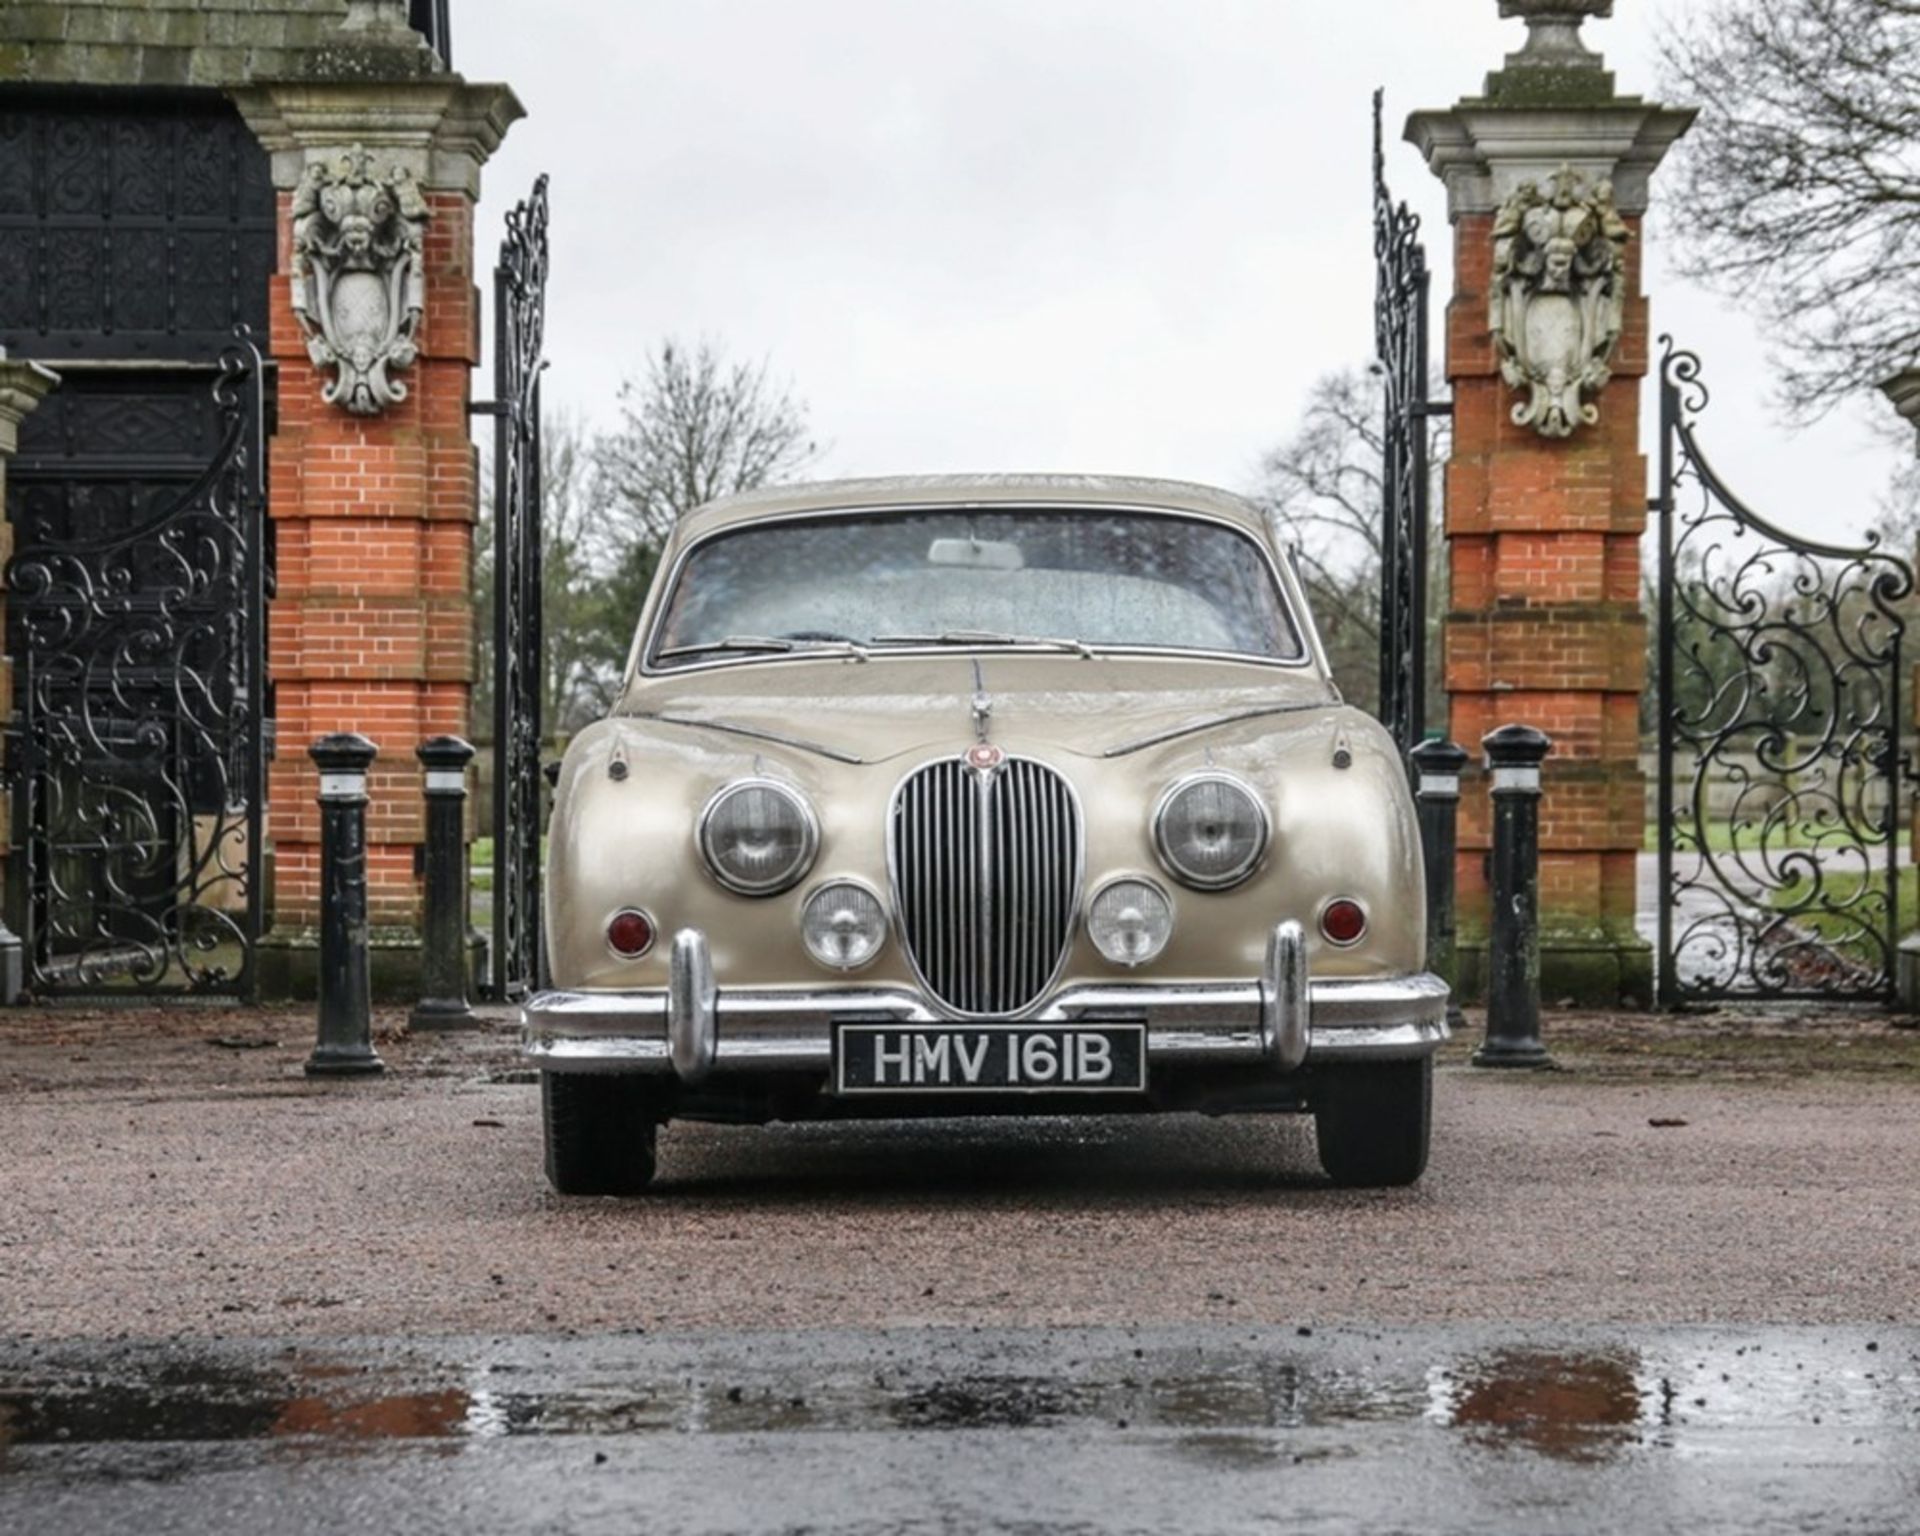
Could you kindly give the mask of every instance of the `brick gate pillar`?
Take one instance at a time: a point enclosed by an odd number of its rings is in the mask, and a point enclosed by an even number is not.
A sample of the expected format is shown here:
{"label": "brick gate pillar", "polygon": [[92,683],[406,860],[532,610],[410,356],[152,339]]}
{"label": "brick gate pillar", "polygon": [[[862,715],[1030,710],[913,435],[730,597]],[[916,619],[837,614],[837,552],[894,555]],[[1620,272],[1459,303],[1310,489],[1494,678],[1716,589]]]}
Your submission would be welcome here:
{"label": "brick gate pillar", "polygon": [[[314,56],[314,78],[249,85],[232,94],[270,156],[278,196],[279,256],[271,291],[270,354],[278,365],[278,428],[270,443],[268,497],[276,544],[276,587],[270,604],[268,663],[278,747],[268,773],[274,926],[262,948],[262,988],[270,995],[311,995],[321,880],[316,771],[304,748],[317,735],[360,731],[382,749],[369,785],[368,878],[376,995],[417,996],[424,804],[415,746],[427,737],[467,732],[473,665],[472,538],[478,470],[468,425],[471,369],[479,362],[480,306],[474,280],[473,216],[482,165],[523,110],[505,85],[471,84],[446,70],[398,15],[362,6],[378,24]],[[395,336],[381,356],[381,327],[367,322],[370,310]],[[352,354],[372,336],[374,360]]]}
{"label": "brick gate pillar", "polygon": [[[1637,863],[1648,814],[1638,756],[1647,639],[1639,588],[1649,480],[1639,437],[1641,384],[1649,365],[1648,306],[1640,291],[1641,231],[1652,173],[1694,116],[1615,93],[1613,77],[1579,37],[1585,18],[1610,15],[1613,0],[1500,0],[1500,14],[1527,20],[1528,44],[1487,80],[1484,95],[1410,117],[1406,133],[1446,185],[1455,239],[1455,286],[1447,317],[1446,363],[1456,406],[1445,502],[1451,602],[1445,624],[1445,672],[1454,738],[1468,744],[1509,721],[1534,725],[1554,737],[1541,810],[1542,995],[1590,1004],[1646,1006],[1651,1000],[1650,948],[1635,933]],[[1458,878],[1463,989],[1480,991],[1487,923],[1488,796],[1470,791],[1463,800]],[[1604,361],[1582,379],[1585,358]]]}
{"label": "brick gate pillar", "polygon": [[[8,359],[4,348],[0,348],[0,573],[13,555],[14,534],[12,522],[4,517],[7,463],[17,451],[21,422],[59,382],[59,376],[33,361]],[[17,1002],[23,983],[24,961],[20,940],[0,920],[0,1005]],[[9,793],[0,787],[0,888],[5,888],[6,856],[10,850],[13,822]],[[13,718],[13,663],[9,655],[0,654],[0,720]],[[5,584],[0,580],[0,636],[5,632]]]}

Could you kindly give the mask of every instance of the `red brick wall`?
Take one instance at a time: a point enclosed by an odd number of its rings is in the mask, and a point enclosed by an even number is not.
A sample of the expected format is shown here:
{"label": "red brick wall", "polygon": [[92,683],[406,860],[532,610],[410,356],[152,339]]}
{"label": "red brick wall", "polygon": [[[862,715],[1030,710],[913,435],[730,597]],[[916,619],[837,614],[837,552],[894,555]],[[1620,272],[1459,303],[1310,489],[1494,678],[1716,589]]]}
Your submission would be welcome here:
{"label": "red brick wall", "polygon": [[[1629,219],[1627,323],[1595,426],[1578,428],[1570,440],[1547,439],[1510,418],[1519,395],[1501,379],[1489,329],[1492,218],[1471,214],[1455,222],[1456,291],[1447,315],[1447,356],[1455,403],[1453,452],[1445,489],[1452,600],[1445,627],[1445,671],[1454,737],[1473,749],[1486,732],[1509,721],[1534,725],[1554,737],[1542,806],[1542,925],[1630,927],[1635,913],[1634,862],[1644,834],[1644,788],[1638,767],[1639,697],[1645,682],[1645,628],[1639,604],[1640,538],[1646,522],[1647,464],[1639,445],[1639,395],[1648,360],[1648,309],[1639,292],[1639,219]],[[1463,797],[1458,878],[1463,923],[1484,927],[1491,803],[1483,793]]]}
{"label": "red brick wall", "polygon": [[370,917],[375,925],[417,924],[421,889],[414,873],[413,847],[422,837],[421,774],[413,749],[429,735],[467,732],[472,668],[471,547],[478,465],[468,431],[470,370],[478,358],[478,309],[473,277],[472,205],[463,193],[433,193],[425,250],[426,298],[417,363],[397,374],[409,397],[375,417],[356,417],[320,400],[326,377],[310,363],[289,300],[289,197],[280,197],[280,271],[272,290],[272,352],[279,362],[279,430],[271,445],[269,505],[277,536],[277,593],[269,609],[269,669],[278,721],[278,752],[269,772],[269,829],[276,849],[275,920],[290,927],[317,922],[319,886],[317,779],[306,748],[315,737],[340,729],[363,732],[381,747],[370,783],[369,840]]}

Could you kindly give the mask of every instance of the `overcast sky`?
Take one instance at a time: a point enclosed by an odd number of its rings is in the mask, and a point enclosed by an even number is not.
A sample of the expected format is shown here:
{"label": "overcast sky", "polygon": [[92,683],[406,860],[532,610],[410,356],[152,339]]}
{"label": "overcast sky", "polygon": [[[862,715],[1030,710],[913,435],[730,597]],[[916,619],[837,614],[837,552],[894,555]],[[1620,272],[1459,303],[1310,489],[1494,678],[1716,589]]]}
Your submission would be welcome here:
{"label": "overcast sky", "polygon": [[[1489,0],[540,0],[455,0],[455,63],[469,79],[506,79],[529,110],[486,170],[479,242],[489,265],[505,210],[542,169],[553,175],[548,401],[602,426],[616,420],[616,389],[659,337],[712,338],[736,355],[766,358],[809,404],[827,474],[1023,469],[1150,473],[1249,488],[1264,448],[1288,436],[1316,376],[1368,361],[1372,326],[1369,92],[1388,89],[1390,182],[1425,215],[1436,279],[1435,352],[1450,263],[1442,189],[1399,135],[1406,113],[1471,94],[1525,34]],[[1788,432],[1771,405],[1764,338],[1746,317],[1666,271],[1655,224],[1647,272],[1656,323],[1702,353],[1716,397],[1705,439],[1727,479],[1788,527],[1835,537],[1862,525],[1901,452],[1866,429],[1888,406],[1877,396],[1807,432]],[[1657,92],[1657,11],[1684,0],[1619,0],[1615,19],[1586,26],[1627,91]]]}

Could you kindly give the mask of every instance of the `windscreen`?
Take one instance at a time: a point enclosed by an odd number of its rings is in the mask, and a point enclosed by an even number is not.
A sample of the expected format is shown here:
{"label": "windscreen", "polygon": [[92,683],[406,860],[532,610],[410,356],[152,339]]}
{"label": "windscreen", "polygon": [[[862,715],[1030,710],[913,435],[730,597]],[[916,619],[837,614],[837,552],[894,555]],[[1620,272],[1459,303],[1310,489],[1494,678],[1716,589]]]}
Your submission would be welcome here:
{"label": "windscreen", "polygon": [[1099,648],[1161,648],[1231,653],[1289,662],[1304,660],[1304,648],[1264,551],[1246,534],[1221,524],[1169,514],[1011,508],[989,510],[945,509],[878,515],[837,515],[753,525],[699,543],[681,566],[649,653],[655,666],[687,665],[726,653],[775,652],[837,642],[877,648],[923,644],[1010,644],[1037,640]]}

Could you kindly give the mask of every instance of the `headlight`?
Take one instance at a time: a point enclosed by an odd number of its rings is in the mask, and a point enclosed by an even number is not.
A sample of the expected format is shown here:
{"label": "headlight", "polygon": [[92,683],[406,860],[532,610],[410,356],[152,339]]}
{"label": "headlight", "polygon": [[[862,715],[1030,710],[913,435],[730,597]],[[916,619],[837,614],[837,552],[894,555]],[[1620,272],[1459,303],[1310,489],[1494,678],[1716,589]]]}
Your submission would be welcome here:
{"label": "headlight", "polygon": [[741,894],[759,896],[777,894],[798,882],[811,866],[818,844],[817,824],[809,807],[796,791],[772,780],[750,778],[726,786],[709,803],[700,821],[699,842],[708,865],[720,883]]}
{"label": "headlight", "polygon": [[1223,774],[1207,773],[1181,780],[1165,797],[1155,817],[1154,835],[1159,855],[1169,871],[1184,883],[1203,890],[1222,889],[1239,883],[1254,871],[1265,850],[1269,834],[1267,814],[1256,796],[1240,782]]}
{"label": "headlight", "polygon": [[1089,904],[1087,923],[1089,935],[1100,953],[1110,962],[1135,967],[1155,959],[1164,949],[1172,929],[1172,907],[1165,893],[1144,880],[1116,879],[1100,889]]}
{"label": "headlight", "polygon": [[803,939],[810,954],[824,966],[849,972],[867,964],[884,944],[889,926],[880,900],[864,887],[845,880],[822,885],[807,898],[802,913]]}

